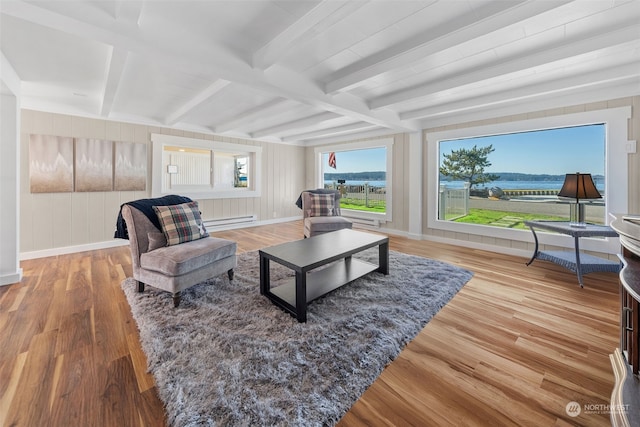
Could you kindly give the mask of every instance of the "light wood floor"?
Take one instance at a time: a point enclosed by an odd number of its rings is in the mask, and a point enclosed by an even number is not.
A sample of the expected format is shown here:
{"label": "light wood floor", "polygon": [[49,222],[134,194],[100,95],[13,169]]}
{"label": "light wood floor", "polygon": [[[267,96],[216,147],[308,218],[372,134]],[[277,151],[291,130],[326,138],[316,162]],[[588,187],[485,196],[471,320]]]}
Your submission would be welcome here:
{"label": "light wood floor", "polygon": [[[474,271],[474,277],[431,321],[363,395],[341,421],[339,427],[355,426],[520,425],[540,426],[609,425],[609,415],[594,405],[608,403],[614,380],[608,356],[618,344],[618,307],[617,276],[608,272],[585,275],[585,288],[578,287],[576,276],[552,264],[538,260],[526,268],[526,259],[459,247],[391,236],[391,249],[446,261]],[[163,426],[165,416],[139,343],[138,332],[119,282],[132,273],[128,246],[22,262],[24,278],[21,284],[0,287],[0,426]],[[237,241],[240,253],[300,238],[301,222],[215,233]],[[565,407],[571,400],[596,410],[571,419],[566,413]]]}

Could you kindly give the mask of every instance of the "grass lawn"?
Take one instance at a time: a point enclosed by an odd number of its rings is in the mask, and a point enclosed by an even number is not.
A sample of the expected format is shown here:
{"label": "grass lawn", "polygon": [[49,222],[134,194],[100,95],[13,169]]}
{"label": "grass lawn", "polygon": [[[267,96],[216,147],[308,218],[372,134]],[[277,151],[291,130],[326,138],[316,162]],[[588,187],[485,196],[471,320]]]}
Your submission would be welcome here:
{"label": "grass lawn", "polygon": [[344,201],[344,199],[340,201],[340,209],[347,209],[363,211],[381,213],[386,213],[386,206],[384,203],[380,203],[373,206],[368,207],[363,204],[357,203],[349,203]]}
{"label": "grass lawn", "polygon": [[552,220],[565,221],[569,218],[564,217],[522,213],[471,208],[468,215],[455,220],[455,222],[467,223],[498,226],[507,228],[522,229],[529,228],[523,224],[525,220]]}

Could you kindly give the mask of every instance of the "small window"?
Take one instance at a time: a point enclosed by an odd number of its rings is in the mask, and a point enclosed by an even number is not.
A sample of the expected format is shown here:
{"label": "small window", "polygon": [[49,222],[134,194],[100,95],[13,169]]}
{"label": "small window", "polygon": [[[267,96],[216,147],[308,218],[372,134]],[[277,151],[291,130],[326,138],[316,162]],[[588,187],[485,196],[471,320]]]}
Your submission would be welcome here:
{"label": "small window", "polygon": [[154,155],[152,192],[155,197],[165,194],[177,193],[196,198],[249,197],[258,197],[260,188],[258,179],[261,155],[261,147],[233,144],[164,135],[152,134]]}
{"label": "small window", "polygon": [[235,167],[234,176],[234,188],[249,188],[248,174],[249,162],[249,156],[243,155],[238,156],[234,156]]}
{"label": "small window", "polygon": [[341,194],[340,205],[344,215],[366,218],[376,218],[391,221],[392,155],[393,139],[385,139],[354,143],[316,149],[319,163],[319,172],[320,187],[339,190]]}

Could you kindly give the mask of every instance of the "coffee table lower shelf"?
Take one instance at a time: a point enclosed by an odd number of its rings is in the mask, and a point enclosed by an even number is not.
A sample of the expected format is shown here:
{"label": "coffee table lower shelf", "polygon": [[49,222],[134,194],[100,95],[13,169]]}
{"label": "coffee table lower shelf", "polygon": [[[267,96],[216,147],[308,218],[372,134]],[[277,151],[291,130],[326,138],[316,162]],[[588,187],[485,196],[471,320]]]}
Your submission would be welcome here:
{"label": "coffee table lower shelf", "polygon": [[[378,269],[378,266],[358,259],[349,258],[344,260],[336,262],[321,269],[307,273],[306,282],[307,287],[306,298],[307,303],[312,301],[354,280]],[[296,315],[296,282],[295,278],[291,278],[288,282],[270,289],[270,293],[269,298],[294,315]],[[274,301],[276,298],[280,301]]]}
{"label": "coffee table lower shelf", "polygon": [[[300,322],[306,322],[308,303],[375,270],[385,275],[389,274],[389,237],[348,229],[343,229],[301,240],[289,242],[259,250],[260,270],[260,293],[268,298],[274,304],[292,315]],[[272,289],[270,267],[272,261],[294,271],[296,278],[276,284]],[[378,264],[352,257],[356,254],[374,247],[378,248]]]}

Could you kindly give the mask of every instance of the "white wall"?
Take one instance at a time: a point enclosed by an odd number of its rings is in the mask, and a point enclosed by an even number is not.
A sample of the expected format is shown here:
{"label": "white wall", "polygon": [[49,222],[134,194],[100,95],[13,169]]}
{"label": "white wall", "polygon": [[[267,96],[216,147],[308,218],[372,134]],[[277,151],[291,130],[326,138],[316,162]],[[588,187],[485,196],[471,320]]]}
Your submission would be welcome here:
{"label": "white wall", "polygon": [[[20,207],[20,245],[23,259],[128,243],[113,238],[117,215],[121,204],[132,200],[151,197],[150,189],[151,177],[151,149],[150,134],[157,133],[209,140],[213,140],[214,136],[172,129],[28,110],[22,110],[21,142]],[[31,133],[36,134],[107,139],[148,144],[148,164],[147,191],[88,192],[33,194],[29,193],[29,137]],[[304,147],[268,143],[216,136],[217,140],[237,144],[257,145],[262,147],[262,178],[263,191],[261,197],[206,200],[198,200],[204,219],[224,218],[256,214],[258,221],[276,221],[301,216],[299,209],[294,204],[303,187],[304,175]]]}
{"label": "white wall", "polygon": [[19,199],[18,184],[20,152],[19,147],[18,133],[20,126],[20,82],[17,75],[2,53],[0,51],[0,207],[0,286],[20,282],[22,275],[22,270],[19,266],[19,241],[18,232],[20,220],[19,215]]}
{"label": "white wall", "polygon": [[[171,129],[26,110],[22,110],[19,212],[20,236],[19,246],[24,258],[43,254],[63,248],[90,249],[108,244],[126,243],[112,239],[116,216],[120,205],[127,201],[151,196],[149,192],[122,192],[29,194],[28,175],[28,134],[33,133],[78,137],[102,138],[151,144],[148,137],[152,133],[163,133],[194,138],[213,139],[213,136]],[[300,212],[294,204],[301,190],[313,187],[313,147],[307,148],[222,137],[225,142],[263,146],[262,196],[258,198],[199,200],[205,219],[255,214],[259,221],[278,221],[300,216]],[[412,182],[417,177],[425,177],[423,170],[416,170],[415,151],[410,145],[419,141],[408,134],[394,134],[393,221],[383,226],[391,233],[414,235],[411,223],[415,224],[415,191]],[[599,103],[588,104],[456,125],[426,130],[430,132],[462,127],[476,126],[577,112],[632,105],[632,118],[629,123],[629,140],[640,140],[640,97],[636,96]],[[425,184],[422,189],[422,238],[436,237],[467,244],[478,244],[501,251],[517,250],[531,251],[531,243],[487,238],[478,241],[477,237],[460,233],[448,233],[427,228],[426,207],[428,203]],[[640,213],[640,154],[628,155],[629,169],[628,193],[629,197],[629,212]],[[422,149],[422,165],[427,165],[427,149]],[[344,141],[351,142],[381,138],[377,137]],[[151,170],[149,166],[148,179],[150,183]]]}

